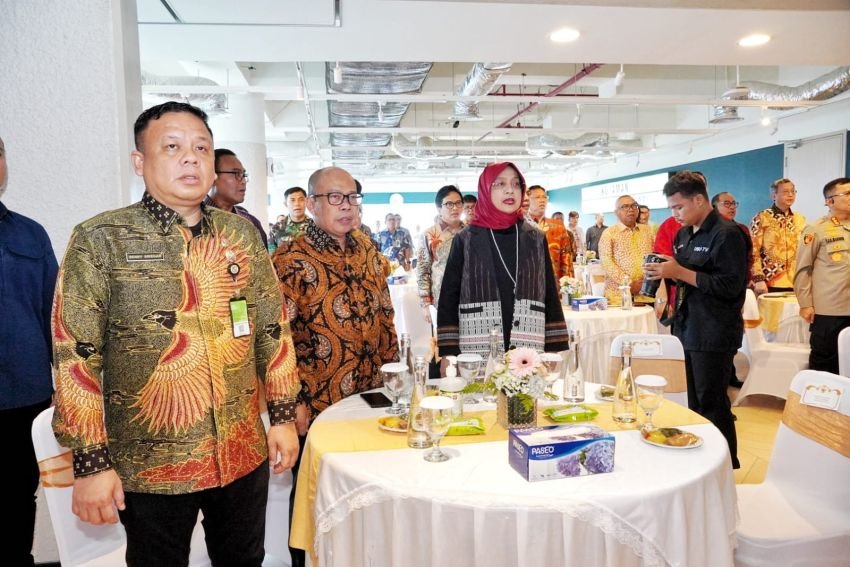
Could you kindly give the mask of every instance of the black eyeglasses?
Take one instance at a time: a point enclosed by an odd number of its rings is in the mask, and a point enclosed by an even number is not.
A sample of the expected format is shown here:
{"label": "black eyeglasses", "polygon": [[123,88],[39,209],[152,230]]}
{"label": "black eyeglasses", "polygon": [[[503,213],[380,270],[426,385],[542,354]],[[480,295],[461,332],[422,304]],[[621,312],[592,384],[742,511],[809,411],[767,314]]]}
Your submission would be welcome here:
{"label": "black eyeglasses", "polygon": [[463,201],[449,201],[441,203],[443,204],[441,205],[446,208],[452,208],[456,209],[464,207],[463,206]]}
{"label": "black eyeglasses", "polygon": [[624,211],[629,210],[634,210],[639,209],[639,205],[637,204],[624,204],[618,207],[619,209]]}
{"label": "black eyeglasses", "polygon": [[837,197],[840,197],[850,195],[850,191],[846,191],[844,192],[836,193],[829,196],[828,199],[833,199]]}
{"label": "black eyeglasses", "polygon": [[719,204],[728,207],[738,207],[740,203],[737,201],[731,201],[726,200],[722,201],[718,201]]}
{"label": "black eyeglasses", "polygon": [[357,193],[345,194],[338,192],[332,192],[328,193],[311,195],[311,197],[326,197],[330,205],[337,206],[341,205],[346,199],[350,205],[357,206],[362,202],[363,196]]}
{"label": "black eyeglasses", "polygon": [[228,171],[216,171],[217,174],[227,173],[228,174],[234,175],[237,181],[248,180],[249,175],[247,171],[239,170],[230,170]]}

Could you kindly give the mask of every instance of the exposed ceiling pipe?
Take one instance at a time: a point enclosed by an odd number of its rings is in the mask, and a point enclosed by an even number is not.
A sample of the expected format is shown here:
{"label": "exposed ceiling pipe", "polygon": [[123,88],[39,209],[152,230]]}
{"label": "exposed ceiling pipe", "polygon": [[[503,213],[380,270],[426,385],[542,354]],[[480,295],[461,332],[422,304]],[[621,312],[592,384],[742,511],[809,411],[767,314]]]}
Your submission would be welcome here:
{"label": "exposed ceiling pipe", "polygon": [[219,93],[209,93],[205,94],[173,92],[169,92],[169,87],[173,86],[175,90],[179,91],[179,86],[219,86],[217,82],[204,77],[194,76],[162,76],[143,71],[141,71],[141,86],[151,86],[162,87],[161,91],[155,92],[147,91],[144,96],[149,99],[156,99],[160,102],[165,102],[171,100],[176,100],[189,103],[200,108],[210,115],[223,114],[227,112],[227,95]]}
{"label": "exposed ceiling pipe", "polygon": [[[601,67],[603,64],[587,64],[577,73],[544,95],[544,97],[554,97],[567,88],[590,74]],[[518,117],[532,110],[538,106],[537,102],[530,104],[517,112],[513,115],[495,127],[500,128],[506,127],[514,121]]]}
{"label": "exposed ceiling pipe", "polygon": [[309,94],[306,83],[301,62],[295,62],[296,73],[300,90],[303,91],[303,97],[306,115],[309,127],[311,138],[315,149],[315,153],[319,151],[320,145],[318,135],[316,129],[315,121],[313,117]]}
{"label": "exposed ceiling pipe", "polygon": [[[511,69],[512,63],[476,62],[468,73],[463,83],[456,91],[457,96],[473,96],[489,94],[500,77]],[[478,102],[456,102],[452,118],[456,120],[480,120]]]}
{"label": "exposed ceiling pipe", "polygon": [[[800,85],[793,87],[755,81],[737,82],[736,87],[725,92],[720,98],[726,100],[753,100],[769,102],[786,102],[819,101],[832,98],[850,89],[850,66],[843,66]],[[715,106],[713,110],[713,116],[709,123],[721,123],[742,119],[737,116],[737,106]]]}

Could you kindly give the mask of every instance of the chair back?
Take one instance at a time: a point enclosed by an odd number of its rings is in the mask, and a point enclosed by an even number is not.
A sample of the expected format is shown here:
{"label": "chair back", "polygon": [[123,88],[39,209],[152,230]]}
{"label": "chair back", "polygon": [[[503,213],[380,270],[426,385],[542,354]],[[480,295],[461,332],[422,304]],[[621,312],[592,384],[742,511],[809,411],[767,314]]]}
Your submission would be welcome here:
{"label": "chair back", "polygon": [[72,454],[70,450],[59,445],[55,438],[52,426],[54,408],[50,407],[37,416],[33,422],[32,429],[33,444],[40,471],[40,478],[48,508],[60,558],[62,565],[79,565],[110,553],[123,546],[125,542],[124,528],[120,523],[97,526],[83,522],[71,512],[72,504],[72,490],[74,479],[72,469]]}
{"label": "chair back", "polygon": [[[850,476],[850,378],[815,370],[802,370],[793,378],[765,480],[790,487],[798,506],[817,509],[817,502],[832,509],[850,509],[850,485],[847,481]],[[833,410],[806,404],[810,399],[826,401],[828,405],[835,405]]]}
{"label": "chair back", "polygon": [[839,374],[846,377],[850,377],[850,327],[847,327],[840,332],[838,336],[838,345],[837,343],[839,362]]}
{"label": "chair back", "polygon": [[624,342],[630,342],[633,346],[633,353],[631,359],[631,364],[634,375],[653,374],[663,376],[667,381],[666,394],[679,394],[687,391],[684,351],[682,344],[677,337],[671,335],[649,334],[621,334],[614,339],[611,345],[609,370],[610,374],[609,378],[615,383],[618,374],[622,366],[622,350]]}
{"label": "chair back", "polygon": [[742,314],[744,322],[745,334],[747,338],[749,349],[757,349],[766,342],[761,325],[762,319],[759,311],[758,302],[754,292],[750,289],[747,289]]}

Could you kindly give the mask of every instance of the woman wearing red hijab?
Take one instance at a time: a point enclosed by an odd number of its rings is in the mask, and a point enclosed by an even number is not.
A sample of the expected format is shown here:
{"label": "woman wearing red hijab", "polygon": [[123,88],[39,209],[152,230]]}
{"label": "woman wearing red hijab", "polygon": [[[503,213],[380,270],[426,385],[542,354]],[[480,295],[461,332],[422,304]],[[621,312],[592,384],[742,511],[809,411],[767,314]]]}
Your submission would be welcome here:
{"label": "woman wearing red hijab", "polygon": [[470,352],[485,355],[489,352],[489,333],[495,325],[502,330],[505,349],[524,346],[540,351],[562,351],[568,348],[565,322],[545,237],[542,232],[525,221],[520,209],[526,186],[524,179],[514,164],[506,162],[487,165],[479,179],[475,217],[471,224],[453,239],[442,285],[438,308],[438,347],[441,356]]}

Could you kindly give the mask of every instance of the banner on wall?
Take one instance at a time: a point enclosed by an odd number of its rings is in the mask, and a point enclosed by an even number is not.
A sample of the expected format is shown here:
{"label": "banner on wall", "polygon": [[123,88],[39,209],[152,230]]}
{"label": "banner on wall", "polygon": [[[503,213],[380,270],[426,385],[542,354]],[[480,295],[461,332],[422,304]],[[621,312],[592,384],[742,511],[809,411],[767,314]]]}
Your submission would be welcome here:
{"label": "banner on wall", "polygon": [[641,205],[645,205],[652,209],[668,208],[667,201],[662,192],[664,184],[668,181],[669,177],[668,173],[661,173],[633,178],[620,181],[583,187],[581,191],[582,209],[583,213],[610,213],[614,211],[616,199],[623,195],[629,195]]}

